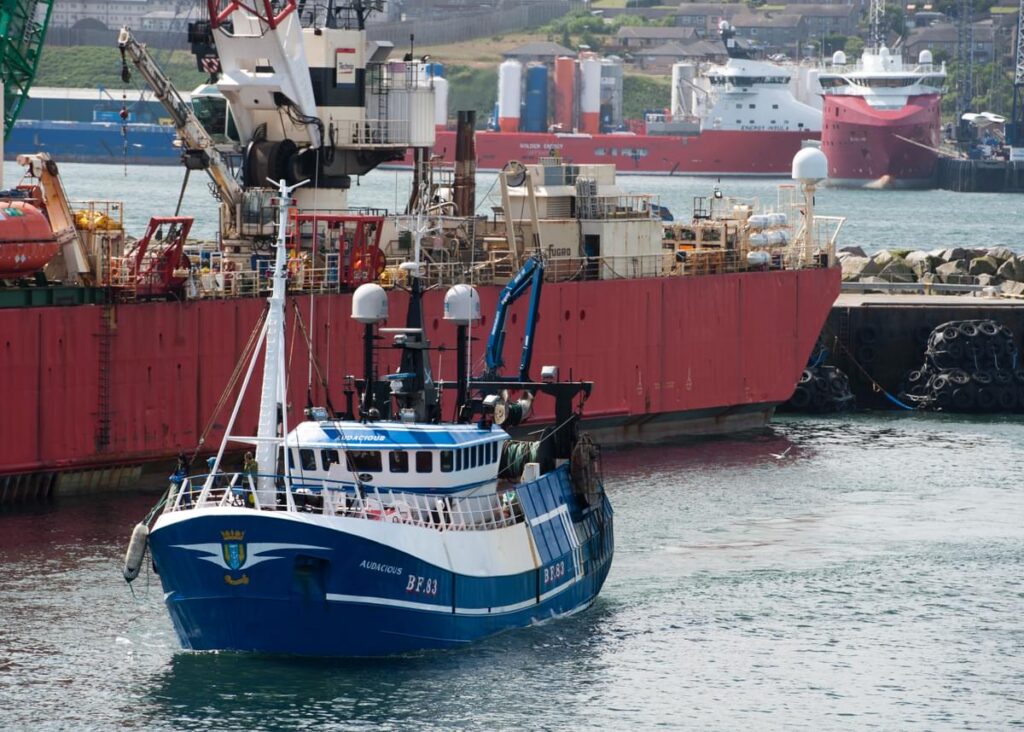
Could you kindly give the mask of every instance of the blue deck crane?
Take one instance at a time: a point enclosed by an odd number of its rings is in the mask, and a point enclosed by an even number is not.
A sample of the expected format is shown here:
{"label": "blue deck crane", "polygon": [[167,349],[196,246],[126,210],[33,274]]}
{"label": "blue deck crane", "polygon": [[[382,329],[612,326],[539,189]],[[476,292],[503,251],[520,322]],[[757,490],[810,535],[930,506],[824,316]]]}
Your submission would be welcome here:
{"label": "blue deck crane", "polygon": [[518,375],[511,380],[530,382],[529,373],[532,354],[539,302],[543,284],[545,264],[539,255],[532,255],[524,264],[518,273],[505,287],[500,295],[494,321],[489,335],[485,356],[486,370],[483,378],[494,380],[500,379],[500,368],[504,366],[503,353],[506,335],[505,326],[509,308],[516,301],[530,288],[531,294]]}

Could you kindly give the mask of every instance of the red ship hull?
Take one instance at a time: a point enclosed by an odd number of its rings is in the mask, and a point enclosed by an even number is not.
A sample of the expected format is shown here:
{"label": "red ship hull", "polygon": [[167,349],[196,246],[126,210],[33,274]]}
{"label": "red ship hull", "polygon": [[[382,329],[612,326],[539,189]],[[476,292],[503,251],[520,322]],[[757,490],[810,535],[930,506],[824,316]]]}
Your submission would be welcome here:
{"label": "red ship hull", "polygon": [[824,96],[822,148],[828,158],[830,183],[838,185],[912,187],[927,187],[931,185],[936,170],[940,140],[940,96],[936,94],[910,97],[906,105],[898,110],[873,109],[862,96]]}
{"label": "red ship hull", "polygon": [[[476,132],[475,139],[478,170],[501,170],[510,159],[528,164],[556,154],[576,164],[614,163],[618,174],[789,176],[793,159],[805,140],[819,139],[818,132],[748,131],[709,130],[693,136],[645,135],[569,135],[545,133],[526,133]],[[446,162],[455,162],[455,132],[438,129],[433,151]],[[404,162],[405,167],[412,167],[411,152]]]}
{"label": "red ship hull", "polygon": [[[584,411],[591,429],[604,440],[636,441],[677,435],[720,433],[764,425],[777,405],[790,396],[840,288],[838,268],[655,279],[556,283],[545,286],[533,365],[558,364],[564,377],[593,380],[596,388]],[[141,303],[112,306],[44,307],[0,310],[0,372],[5,375],[4,408],[0,424],[0,489],[15,475],[133,465],[172,458],[179,450],[191,451],[198,443],[266,301],[254,299],[182,303]],[[361,373],[360,325],[350,319],[351,295],[318,295],[313,333],[319,360],[329,376],[331,404],[344,406],[343,375]],[[301,419],[306,400],[306,350],[300,337],[288,347],[291,369],[289,425]],[[443,292],[434,290],[426,295],[427,333],[434,345],[454,346],[454,328],[441,319]],[[507,360],[517,362],[524,318],[515,308],[509,324]],[[455,379],[454,350],[435,351],[434,372],[436,378]],[[253,398],[240,414],[237,432],[255,434],[257,406]],[[391,325],[404,324],[406,296],[397,290],[390,294]],[[204,444],[210,451],[219,443],[229,413],[222,410]],[[481,287],[482,312],[493,313],[500,288]],[[384,350],[379,367],[394,371],[397,357]],[[314,383],[313,403],[326,404],[325,390]],[[309,329],[307,297],[297,299]],[[475,333],[479,345],[487,332],[486,321]],[[294,328],[294,308],[289,308],[289,328]]]}

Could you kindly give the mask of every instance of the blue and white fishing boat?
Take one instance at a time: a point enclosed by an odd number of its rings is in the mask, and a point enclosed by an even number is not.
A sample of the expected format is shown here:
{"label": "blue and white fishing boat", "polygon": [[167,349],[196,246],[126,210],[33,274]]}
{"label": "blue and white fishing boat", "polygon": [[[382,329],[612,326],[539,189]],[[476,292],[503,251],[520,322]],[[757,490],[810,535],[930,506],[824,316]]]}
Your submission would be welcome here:
{"label": "blue and white fishing boat", "polygon": [[[360,383],[358,413],[332,419],[320,408],[290,431],[285,423],[284,308],[286,273],[285,234],[291,189],[282,182],[273,289],[266,320],[221,446],[208,474],[175,479],[154,522],[137,525],[126,559],[125,577],[134,580],[149,548],[173,624],[185,648],[331,656],[373,656],[455,647],[507,630],[578,612],[594,602],[610,569],[613,552],[613,514],[599,477],[597,448],[577,430],[577,403],[590,393],[590,383],[560,381],[550,366],[540,382],[468,379],[468,325],[480,312],[474,288],[458,284],[445,297],[445,318],[458,326],[459,378],[455,385],[434,382],[422,328],[417,263],[407,263],[412,292],[406,328],[380,328],[387,315],[387,293],[375,284],[362,285],[353,297],[353,317],[365,324],[365,377]],[[506,430],[526,417],[533,397],[555,398],[557,423],[534,442],[514,440]],[[235,419],[258,358],[264,361],[257,436],[234,435]],[[402,356],[400,372],[375,380],[374,341],[390,336]],[[227,443],[254,445],[256,458],[243,473],[220,469]],[[440,421],[442,392],[455,391],[457,422]]]}

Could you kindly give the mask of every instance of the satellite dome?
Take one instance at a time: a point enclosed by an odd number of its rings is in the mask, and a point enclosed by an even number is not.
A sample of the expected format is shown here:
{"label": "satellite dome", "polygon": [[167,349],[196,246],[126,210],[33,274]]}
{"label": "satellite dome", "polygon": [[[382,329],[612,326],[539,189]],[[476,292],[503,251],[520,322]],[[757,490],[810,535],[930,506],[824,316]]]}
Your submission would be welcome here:
{"label": "satellite dome", "polygon": [[457,284],[448,290],[444,299],[444,320],[454,322],[458,325],[468,325],[481,319],[481,310],[479,296],[475,288],[467,284]]}
{"label": "satellite dome", "polygon": [[828,178],[828,163],[826,155],[817,147],[807,147],[800,150],[794,157],[792,163],[792,179],[805,183],[815,183]]}
{"label": "satellite dome", "polygon": [[933,56],[930,50],[925,49],[920,52],[918,62],[922,65],[931,65],[933,62]]}
{"label": "satellite dome", "polygon": [[357,288],[352,299],[352,319],[364,324],[372,324],[386,321],[388,317],[388,301],[386,291],[379,285],[372,283],[366,283]]}
{"label": "satellite dome", "polygon": [[843,50],[838,50],[833,53],[832,60],[832,64],[838,66],[846,65],[847,61],[846,55]]}

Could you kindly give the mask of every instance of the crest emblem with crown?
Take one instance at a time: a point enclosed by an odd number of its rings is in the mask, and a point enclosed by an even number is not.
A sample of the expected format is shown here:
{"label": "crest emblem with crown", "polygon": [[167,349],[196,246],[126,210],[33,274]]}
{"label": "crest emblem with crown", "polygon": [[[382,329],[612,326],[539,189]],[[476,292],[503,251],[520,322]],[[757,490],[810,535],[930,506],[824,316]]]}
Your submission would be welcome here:
{"label": "crest emblem with crown", "polygon": [[225,531],[221,532],[223,542],[222,547],[223,557],[225,562],[231,570],[235,571],[239,570],[244,566],[246,559],[246,546],[244,542],[244,532],[235,530],[236,531]]}

